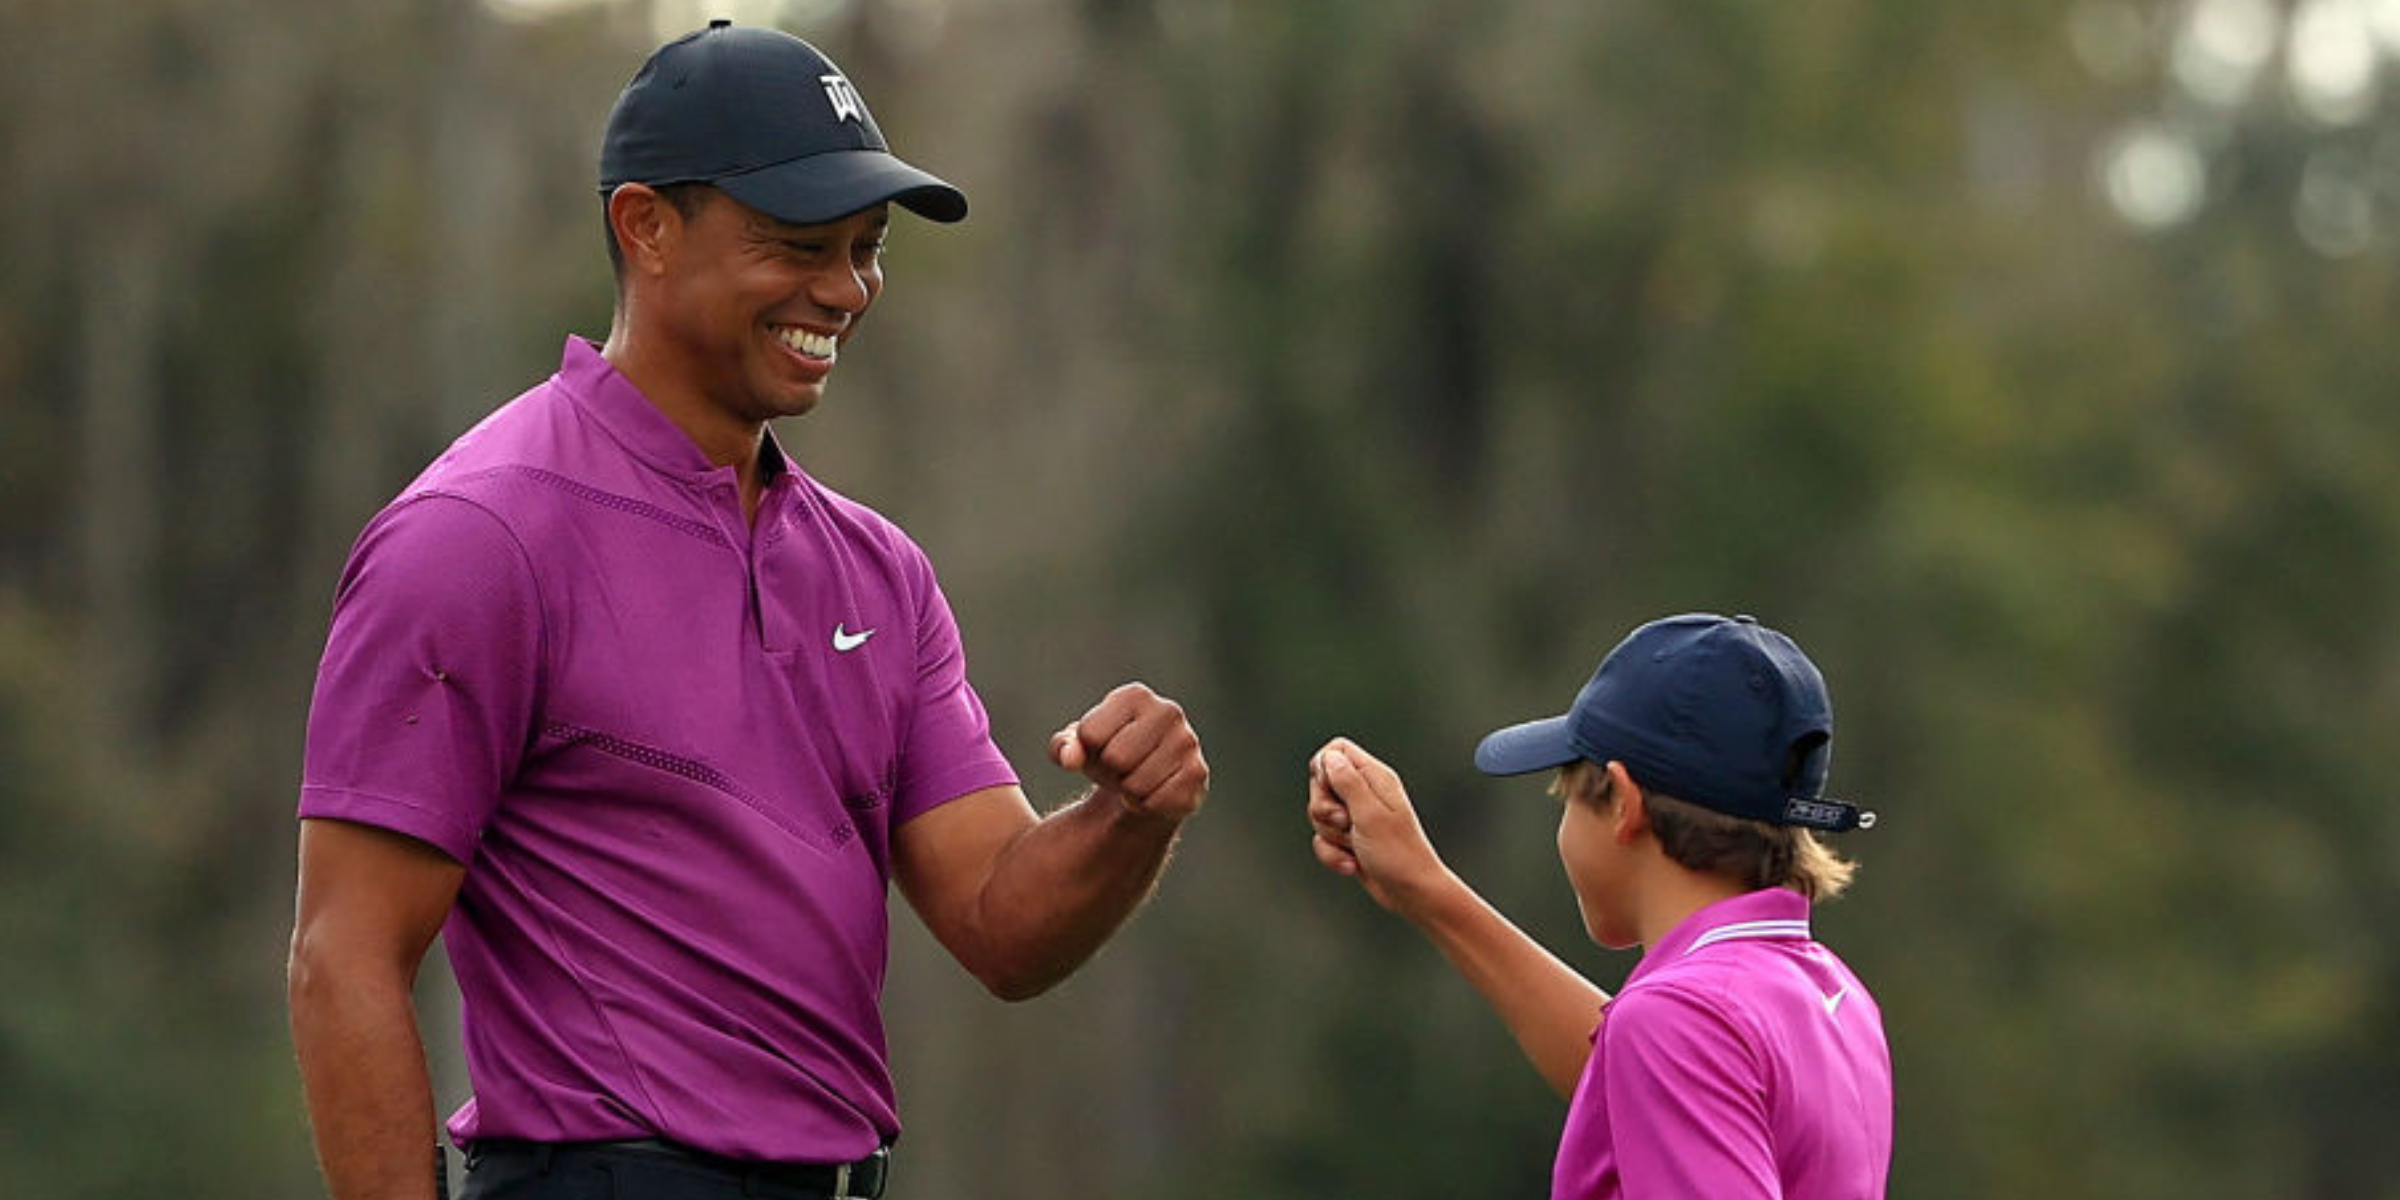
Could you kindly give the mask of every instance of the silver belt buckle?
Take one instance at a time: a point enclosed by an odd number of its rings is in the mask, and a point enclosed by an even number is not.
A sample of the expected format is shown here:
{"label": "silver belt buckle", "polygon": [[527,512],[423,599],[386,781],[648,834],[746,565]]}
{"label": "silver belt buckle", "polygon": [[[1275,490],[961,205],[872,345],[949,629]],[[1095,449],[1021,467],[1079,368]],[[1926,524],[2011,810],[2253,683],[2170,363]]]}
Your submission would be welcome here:
{"label": "silver belt buckle", "polygon": [[832,1196],[839,1200],[850,1195],[849,1187],[852,1165],[846,1162],[836,1166],[832,1192]]}

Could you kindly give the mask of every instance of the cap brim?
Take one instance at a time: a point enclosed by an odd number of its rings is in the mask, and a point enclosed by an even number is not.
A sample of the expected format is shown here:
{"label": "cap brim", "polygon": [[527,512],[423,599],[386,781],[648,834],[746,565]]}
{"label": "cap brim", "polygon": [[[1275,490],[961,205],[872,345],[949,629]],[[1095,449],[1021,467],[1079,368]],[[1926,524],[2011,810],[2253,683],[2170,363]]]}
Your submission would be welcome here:
{"label": "cap brim", "polygon": [[715,186],[740,202],[784,222],[803,225],[830,222],[884,202],[895,203],[930,220],[943,223],[960,222],[967,214],[967,199],[959,189],[880,150],[842,150],[813,155],[714,180]]}
{"label": "cap brim", "polygon": [[1484,773],[1503,776],[1524,774],[1565,765],[1583,756],[1573,745],[1567,715],[1513,725],[1488,735],[1477,747],[1474,758],[1476,767]]}

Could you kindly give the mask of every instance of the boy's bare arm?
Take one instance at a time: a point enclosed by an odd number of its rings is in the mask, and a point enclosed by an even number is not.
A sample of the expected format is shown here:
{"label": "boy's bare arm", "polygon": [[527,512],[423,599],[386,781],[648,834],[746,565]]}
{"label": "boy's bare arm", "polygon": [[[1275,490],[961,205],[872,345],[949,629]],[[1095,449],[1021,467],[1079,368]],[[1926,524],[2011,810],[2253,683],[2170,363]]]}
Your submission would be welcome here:
{"label": "boy's bare arm", "polygon": [[1559,1095],[1570,1098],[1581,1076],[1606,994],[1523,932],[1445,866],[1426,837],[1399,775],[1355,743],[1336,737],[1311,758],[1308,807],[1317,858],[1331,871],[1357,879],[1377,904],[1403,917],[1426,936],[1499,1014],[1531,1063]]}

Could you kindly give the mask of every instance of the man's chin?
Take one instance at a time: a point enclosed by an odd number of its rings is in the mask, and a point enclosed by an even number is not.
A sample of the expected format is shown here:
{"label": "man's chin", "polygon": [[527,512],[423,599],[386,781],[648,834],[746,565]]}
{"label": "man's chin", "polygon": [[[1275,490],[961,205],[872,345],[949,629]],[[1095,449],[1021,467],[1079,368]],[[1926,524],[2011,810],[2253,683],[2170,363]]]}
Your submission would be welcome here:
{"label": "man's chin", "polygon": [[822,382],[798,388],[786,383],[781,386],[761,394],[762,404],[771,419],[795,418],[807,415],[816,409],[825,397],[826,388]]}

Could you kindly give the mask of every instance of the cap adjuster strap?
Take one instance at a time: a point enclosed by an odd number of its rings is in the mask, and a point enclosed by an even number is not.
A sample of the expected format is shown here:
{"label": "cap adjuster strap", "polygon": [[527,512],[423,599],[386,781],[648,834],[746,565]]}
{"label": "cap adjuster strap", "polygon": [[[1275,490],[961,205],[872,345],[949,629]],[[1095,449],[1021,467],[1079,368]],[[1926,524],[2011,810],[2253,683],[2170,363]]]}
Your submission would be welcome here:
{"label": "cap adjuster strap", "polygon": [[1877,823],[1877,816],[1872,810],[1863,810],[1851,803],[1832,799],[1792,796],[1786,799],[1782,815],[1782,823],[1837,833],[1851,830],[1872,828]]}

